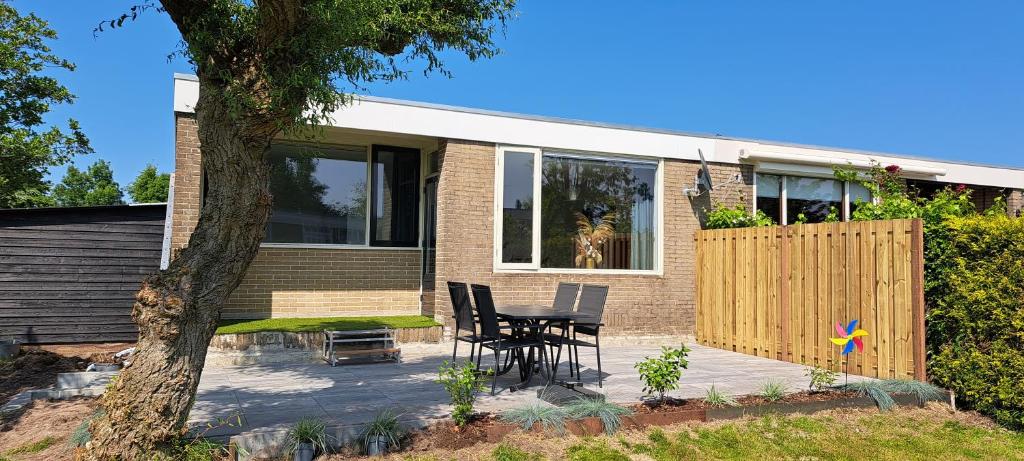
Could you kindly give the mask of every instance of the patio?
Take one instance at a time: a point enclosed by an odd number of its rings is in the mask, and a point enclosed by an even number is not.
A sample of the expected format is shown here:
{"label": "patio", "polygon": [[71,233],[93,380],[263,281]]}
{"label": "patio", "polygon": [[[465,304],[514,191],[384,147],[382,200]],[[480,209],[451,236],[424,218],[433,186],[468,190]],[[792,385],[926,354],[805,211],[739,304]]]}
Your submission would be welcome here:
{"label": "patio", "polygon": [[[438,366],[451,356],[451,343],[430,345],[403,345],[403,363],[383,363],[330,367],[323,363],[262,365],[239,367],[212,367],[205,370],[199,387],[197,400],[190,416],[190,422],[197,425],[214,424],[207,436],[226,436],[246,432],[281,432],[303,416],[319,417],[342,430],[365,423],[379,411],[389,407],[400,414],[406,426],[418,426],[449,415],[448,396],[440,385],[435,382]],[[756,393],[767,380],[783,381],[791,392],[807,387],[806,366],[746,355],[689,343],[689,369],[684,370],[680,388],[669,395],[682,398],[702,397],[712,384],[724,392],[736,395]],[[622,403],[636,402],[643,395],[641,382],[632,365],[645,357],[659,354],[660,347],[609,345],[603,347],[604,389],[597,388],[593,350],[581,350],[585,388],[604,392],[611,401]],[[498,412],[536,399],[536,391],[542,388],[540,378],[534,378],[534,386],[518,392],[508,392],[507,387],[519,379],[515,372],[498,378],[499,392],[494,396],[482,392],[477,404],[478,411]],[[567,364],[563,361],[559,369],[559,379],[567,378]],[[485,355],[481,367],[488,368],[490,356]],[[232,420],[232,426],[222,426],[223,420]],[[241,426],[236,425],[236,416],[241,420]]]}

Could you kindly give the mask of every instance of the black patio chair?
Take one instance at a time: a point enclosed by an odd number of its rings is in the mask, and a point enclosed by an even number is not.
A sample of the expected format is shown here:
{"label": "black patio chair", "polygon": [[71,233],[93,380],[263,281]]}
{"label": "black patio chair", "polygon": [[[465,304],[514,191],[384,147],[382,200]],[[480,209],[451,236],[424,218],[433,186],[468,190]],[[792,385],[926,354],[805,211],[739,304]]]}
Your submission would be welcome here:
{"label": "black patio chair", "polygon": [[471,351],[469,359],[472,363],[476,352],[476,345],[484,341],[477,332],[477,328],[472,305],[470,304],[469,291],[465,283],[448,281],[447,284],[454,313],[455,321],[455,334],[452,360],[453,366],[456,359],[457,348],[460,341],[470,343]]}
{"label": "black patio chair", "polygon": [[[538,347],[542,359],[545,352],[544,341],[537,334],[538,324],[499,325],[491,291],[489,286],[472,284],[471,286],[480,325],[481,353],[483,348],[491,349],[494,353],[495,369],[492,374],[492,382],[491,395],[494,395],[499,366],[499,357],[501,352],[508,353],[530,347]],[[502,333],[501,330],[518,330],[527,329],[530,333],[520,336],[512,336]]]}
{"label": "black patio chair", "polygon": [[[571,323],[571,338],[565,339],[563,344],[572,349],[569,366],[573,366],[572,356],[575,355],[576,377],[580,376],[579,356],[578,347],[590,347],[595,348],[596,354],[599,387],[603,387],[603,378],[601,364],[599,336],[600,327],[603,326],[602,320],[604,308],[606,303],[609,290],[608,286],[583,284],[579,298],[577,313],[587,315]],[[579,339],[577,335],[592,336],[593,342]]]}
{"label": "black patio chair", "polygon": [[[580,283],[574,283],[560,282],[557,287],[553,301],[552,308],[557,311],[573,311],[575,308],[576,300],[580,290]],[[566,332],[558,325],[551,325],[552,331],[545,334],[545,341],[548,343],[550,356],[554,357],[556,363],[560,360],[561,348]],[[571,348],[569,351],[569,362],[572,363]],[[573,370],[570,366],[570,378],[573,374]],[[557,334],[553,329],[558,328]]]}

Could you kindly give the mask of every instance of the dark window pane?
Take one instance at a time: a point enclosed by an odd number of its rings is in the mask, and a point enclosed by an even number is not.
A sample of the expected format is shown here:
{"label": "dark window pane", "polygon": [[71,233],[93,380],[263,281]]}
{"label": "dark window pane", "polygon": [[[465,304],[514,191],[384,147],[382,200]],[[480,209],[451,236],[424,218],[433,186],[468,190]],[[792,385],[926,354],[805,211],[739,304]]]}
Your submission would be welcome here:
{"label": "dark window pane", "polygon": [[[870,191],[860,183],[850,182],[849,185],[849,193],[850,209],[851,213],[856,211],[858,207],[865,203],[870,203],[872,199]],[[849,220],[853,218],[850,216],[845,216],[844,219]]]}
{"label": "dark window pane", "polygon": [[273,208],[265,239],[267,243],[366,244],[366,150],[359,147],[321,147],[294,145],[274,145],[267,160],[270,166],[270,186],[273,197]]}
{"label": "dark window pane", "polygon": [[841,182],[829,179],[806,178],[798,177],[786,177],[786,195],[787,217],[788,224],[799,222],[802,214],[804,222],[811,223],[817,223],[824,222],[829,213],[834,210],[838,214],[842,208],[843,191]]}
{"label": "dark window pane", "polygon": [[420,165],[420,150],[382,146],[374,146],[372,172],[372,213],[371,218],[372,246],[418,246],[418,212]]}
{"label": "dark window pane", "polygon": [[541,237],[541,268],[625,269],[650,270],[654,268],[656,245],[656,212],[655,191],[656,165],[609,160],[586,159],[567,156],[545,155],[543,159]]}
{"label": "dark window pane", "polygon": [[503,160],[502,227],[502,244],[501,257],[503,263],[532,263],[532,257],[534,158],[534,154],[521,152],[505,152]]}
{"label": "dark window pane", "polygon": [[769,217],[776,223],[781,223],[781,208],[780,204],[781,188],[781,177],[776,175],[762,174],[757,174],[757,198],[756,203],[757,209],[761,211]]}

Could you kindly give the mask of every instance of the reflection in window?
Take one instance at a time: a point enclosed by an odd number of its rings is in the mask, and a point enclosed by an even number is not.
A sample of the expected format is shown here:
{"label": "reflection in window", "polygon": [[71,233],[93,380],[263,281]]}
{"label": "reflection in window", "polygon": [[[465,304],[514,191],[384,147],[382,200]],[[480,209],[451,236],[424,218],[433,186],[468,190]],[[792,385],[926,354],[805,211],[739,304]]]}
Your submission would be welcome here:
{"label": "reflection in window", "polygon": [[774,223],[782,223],[781,206],[781,194],[782,178],[776,175],[762,174],[757,174],[756,192],[757,191],[756,207],[773,220]]}
{"label": "reflection in window", "polygon": [[503,160],[502,231],[501,261],[505,263],[520,264],[528,264],[532,262],[533,208],[534,162],[534,154],[527,152],[505,152]]}
{"label": "reflection in window", "polygon": [[541,191],[541,268],[621,269],[650,270],[654,269],[655,251],[656,208],[654,198],[657,165],[651,164],[544,154],[543,158]]}
{"label": "reflection in window", "polygon": [[265,239],[267,243],[366,244],[366,150],[360,147],[346,148],[333,147],[327,148],[293,145],[274,145],[268,157],[270,172],[270,187],[273,198],[273,208]]}
{"label": "reflection in window", "polygon": [[798,222],[816,223],[825,222],[830,213],[839,213],[843,206],[843,187],[841,182],[833,179],[826,179],[795,177],[788,177],[786,181],[786,190],[787,224],[792,224]]}
{"label": "reflection in window", "polygon": [[379,146],[374,146],[372,172],[372,214],[371,218],[372,246],[416,246],[418,242],[418,209],[420,165],[419,160],[419,151],[414,149]]}
{"label": "reflection in window", "polygon": [[[860,183],[851,182],[848,183],[849,191],[849,208],[851,215],[862,203],[868,203],[872,200],[870,191]],[[848,220],[852,219],[852,216],[845,216],[844,219]]]}

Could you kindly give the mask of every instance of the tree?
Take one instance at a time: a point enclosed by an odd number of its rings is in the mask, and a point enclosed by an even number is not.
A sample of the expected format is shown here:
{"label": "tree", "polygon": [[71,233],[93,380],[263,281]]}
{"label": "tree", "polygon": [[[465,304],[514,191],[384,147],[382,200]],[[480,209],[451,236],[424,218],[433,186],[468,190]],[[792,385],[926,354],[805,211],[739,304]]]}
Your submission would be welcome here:
{"label": "tree", "polygon": [[[272,202],[265,159],[271,140],[279,134],[310,134],[309,125],[324,121],[351,99],[335,84],[341,82],[358,89],[364,82],[403,79],[409,72],[399,64],[423,63],[425,72],[448,74],[439,55],[443,51],[461,52],[471,60],[493,56],[497,51],[490,37],[511,13],[515,0],[162,0],[159,10],[167,13],[181,34],[184,47],[179,51],[194,64],[200,87],[195,113],[207,188],[199,220],[186,246],[166,269],[145,278],[132,313],[140,331],[135,356],[102,398],[103,415],[91,423],[92,438],[86,457],[95,460],[173,457],[175,440],[180,437],[199,382],[208,345],[215,330],[224,301],[237,286],[263,240]],[[146,3],[97,28],[117,27],[155,5]]]}
{"label": "tree", "polygon": [[99,160],[87,168],[84,172],[70,165],[61,183],[53,187],[52,197],[58,206],[92,206],[115,205],[123,204],[123,194],[119,186],[113,179],[113,174],[109,161]]}
{"label": "tree", "polygon": [[167,201],[170,179],[170,175],[167,173],[159,174],[156,167],[150,164],[145,167],[127,188],[128,193],[131,198],[133,203],[158,203]]}
{"label": "tree", "polygon": [[75,155],[92,152],[89,143],[75,120],[69,120],[67,132],[55,126],[44,130],[43,116],[49,111],[52,104],[71,103],[75,97],[53,77],[39,75],[46,68],[56,68],[74,71],[73,64],[53,54],[43,41],[56,39],[57,35],[44,20],[32,14],[23,17],[4,1],[0,0],[0,208],[46,206],[54,203],[47,195],[49,184],[45,179],[50,167],[65,164]]}

